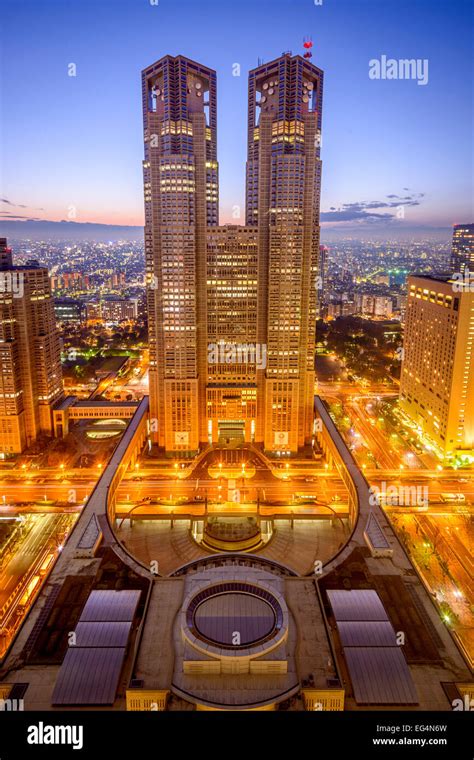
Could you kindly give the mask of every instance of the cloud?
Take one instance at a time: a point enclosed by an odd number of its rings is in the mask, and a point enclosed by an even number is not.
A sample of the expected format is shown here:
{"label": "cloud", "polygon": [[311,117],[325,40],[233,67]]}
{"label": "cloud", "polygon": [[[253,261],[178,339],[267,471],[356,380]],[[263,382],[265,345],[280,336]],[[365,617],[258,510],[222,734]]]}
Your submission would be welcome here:
{"label": "cloud", "polygon": [[[16,208],[29,208],[29,206],[24,204],[16,204],[5,198],[1,198],[0,201],[2,203],[12,206]],[[44,210],[44,208],[40,207],[31,207],[37,210],[45,211]]]}
{"label": "cloud", "polygon": [[390,222],[397,221],[397,217],[389,211],[382,211],[385,209],[397,209],[401,206],[410,207],[419,206],[421,202],[420,199],[424,197],[425,193],[413,193],[408,196],[400,196],[396,194],[390,194],[385,196],[386,200],[373,200],[369,201],[365,200],[343,204],[338,208],[332,206],[329,211],[321,212],[321,222],[352,222],[374,224],[381,222],[385,223]]}
{"label": "cloud", "polygon": [[9,221],[20,220],[35,221],[39,221],[39,218],[33,218],[29,216],[25,215],[21,215],[11,212],[0,212],[0,218],[3,218]]}
{"label": "cloud", "polygon": [[371,213],[361,210],[341,209],[341,210],[326,212],[321,212],[320,217],[322,222],[335,222],[358,221],[372,222],[375,221],[386,221],[393,220],[393,215],[389,213]]}

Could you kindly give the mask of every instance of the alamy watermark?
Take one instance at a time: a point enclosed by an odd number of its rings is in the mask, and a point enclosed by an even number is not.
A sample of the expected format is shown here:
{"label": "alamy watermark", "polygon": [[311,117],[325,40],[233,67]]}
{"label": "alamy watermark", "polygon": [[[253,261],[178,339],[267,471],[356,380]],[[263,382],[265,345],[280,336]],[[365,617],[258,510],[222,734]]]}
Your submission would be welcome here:
{"label": "alamy watermark", "polygon": [[465,291],[474,292],[474,272],[471,272],[467,267],[461,272],[454,272],[451,279],[452,283],[452,288],[453,292],[463,292]]}
{"label": "alamy watermark", "polygon": [[258,369],[265,369],[267,362],[267,348],[266,344],[253,343],[245,344],[224,341],[217,343],[208,343],[208,364],[255,364]]}
{"label": "alamy watermark", "polygon": [[24,273],[20,271],[0,271],[0,294],[9,293],[15,298],[22,298],[24,294]]}
{"label": "alamy watermark", "polygon": [[369,78],[380,80],[416,80],[418,85],[424,85],[428,84],[429,72],[429,63],[428,59],[397,59],[389,58],[385,55],[381,55],[380,59],[371,59],[369,62]]}
{"label": "alamy watermark", "polygon": [[429,504],[428,485],[399,485],[391,484],[387,486],[387,483],[383,481],[380,486],[371,486],[369,490],[370,491],[369,504],[374,505],[402,506],[421,507],[427,507]]}

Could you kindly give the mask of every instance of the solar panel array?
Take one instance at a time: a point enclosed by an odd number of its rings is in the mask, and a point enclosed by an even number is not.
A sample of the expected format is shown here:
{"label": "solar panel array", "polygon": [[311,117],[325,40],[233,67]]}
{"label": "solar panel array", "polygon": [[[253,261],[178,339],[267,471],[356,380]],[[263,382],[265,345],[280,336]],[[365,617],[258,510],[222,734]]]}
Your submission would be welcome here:
{"label": "solar panel array", "polygon": [[141,594],[140,590],[125,590],[121,591],[95,590],[89,595],[75,630],[75,643],[68,649],[57,678],[52,699],[52,705],[88,705],[113,704],[115,697],[133,621]]}
{"label": "solar panel array", "polygon": [[90,593],[80,618],[80,622],[123,621],[129,621],[133,619],[140,597],[141,592],[138,590],[124,590],[120,591],[110,590],[95,590]]}
{"label": "solar panel array", "polygon": [[99,648],[108,647],[126,647],[131,629],[131,621],[126,622],[102,622],[98,623],[90,622],[79,622],[75,630],[76,638],[76,647],[95,647]]}
{"label": "solar panel array", "polygon": [[352,683],[356,702],[360,704],[418,704],[417,694],[410,672],[401,648],[396,643],[396,634],[378,594],[373,590],[329,590],[327,594],[332,607],[346,662]]}

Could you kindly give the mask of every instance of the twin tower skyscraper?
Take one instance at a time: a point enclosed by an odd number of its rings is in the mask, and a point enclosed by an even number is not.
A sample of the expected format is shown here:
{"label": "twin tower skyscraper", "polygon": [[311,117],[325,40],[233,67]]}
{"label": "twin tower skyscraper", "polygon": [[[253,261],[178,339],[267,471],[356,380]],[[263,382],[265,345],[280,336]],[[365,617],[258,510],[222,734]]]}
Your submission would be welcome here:
{"label": "twin tower skyscraper", "polygon": [[321,166],[320,156],[323,72],[304,58],[287,53],[250,71],[248,87],[248,142],[245,225],[218,225],[218,165],[217,161],[216,72],[182,56],[166,56],[143,71],[145,239],[150,351],[150,428],[152,441],[172,456],[194,455],[203,443],[255,442],[271,453],[291,454],[312,442],[313,418],[315,329],[318,273]]}

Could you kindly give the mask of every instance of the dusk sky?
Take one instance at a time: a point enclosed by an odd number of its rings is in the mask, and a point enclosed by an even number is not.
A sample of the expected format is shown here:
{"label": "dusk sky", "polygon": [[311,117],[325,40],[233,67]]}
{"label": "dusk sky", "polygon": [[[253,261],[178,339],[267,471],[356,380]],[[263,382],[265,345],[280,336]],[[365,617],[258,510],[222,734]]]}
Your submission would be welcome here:
{"label": "dusk sky", "polygon": [[[141,70],[165,54],[183,54],[217,70],[221,223],[231,220],[231,207],[241,205],[243,224],[247,117],[247,72],[261,60],[270,61],[286,50],[303,54],[303,37],[313,39],[313,62],[325,71],[322,154],[323,164],[322,219],[324,227],[342,226],[350,232],[378,230],[450,227],[455,222],[472,222],[473,108],[470,28],[472,4],[467,0],[328,0],[317,6],[313,0],[243,0],[234,3],[214,0],[161,0],[154,6],[148,0],[6,1],[2,34],[3,54],[2,218],[11,219],[33,218],[57,221],[68,218],[68,208],[76,207],[76,221],[136,225],[143,224]],[[382,57],[428,59],[428,81],[425,86],[414,80],[374,80],[369,77],[369,60]],[[390,221],[400,203],[404,206],[404,219]],[[77,77],[67,76],[70,62],[77,66]],[[231,75],[234,63],[241,64],[241,77]]]}

